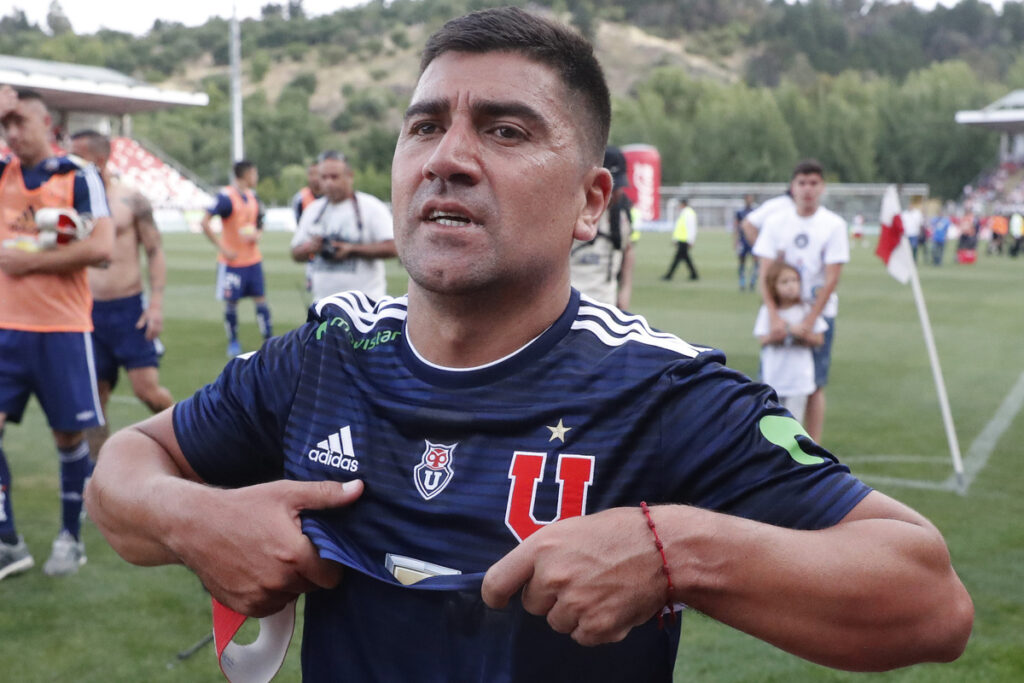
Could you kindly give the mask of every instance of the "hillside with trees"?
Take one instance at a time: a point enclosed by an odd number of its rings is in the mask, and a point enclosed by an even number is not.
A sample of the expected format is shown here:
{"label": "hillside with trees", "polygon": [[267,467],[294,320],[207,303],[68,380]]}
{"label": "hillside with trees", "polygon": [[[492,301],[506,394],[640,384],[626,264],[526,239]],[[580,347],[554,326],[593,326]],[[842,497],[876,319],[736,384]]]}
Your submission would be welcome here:
{"label": "hillside with trees", "polygon": [[[449,18],[482,7],[517,4],[562,18],[593,39],[613,89],[613,143],[652,143],[662,152],[664,183],[703,181],[781,181],[798,158],[813,156],[823,160],[833,180],[849,182],[927,182],[935,195],[952,198],[995,159],[997,136],[954,124],[956,110],[982,107],[1024,83],[1024,4],[1007,0],[1000,11],[976,0],[924,11],[907,2],[890,3],[855,0],[812,0],[790,4],[780,0],[546,0],[527,3],[504,0],[379,0],[324,16],[307,17],[300,0],[265,4],[259,19],[242,21],[246,152],[261,167],[261,193],[270,202],[284,202],[304,181],[304,165],[323,148],[342,149],[353,158],[361,188],[388,197],[391,155],[401,116],[410,96],[424,38]],[[0,19],[0,53],[109,67],[158,85],[208,92],[210,106],[136,116],[135,131],[213,184],[225,182],[230,164],[230,114],[228,76],[228,21],[214,18],[198,28],[157,21],[143,37],[107,30],[79,36],[54,0],[45,26],[33,25],[19,9]]]}

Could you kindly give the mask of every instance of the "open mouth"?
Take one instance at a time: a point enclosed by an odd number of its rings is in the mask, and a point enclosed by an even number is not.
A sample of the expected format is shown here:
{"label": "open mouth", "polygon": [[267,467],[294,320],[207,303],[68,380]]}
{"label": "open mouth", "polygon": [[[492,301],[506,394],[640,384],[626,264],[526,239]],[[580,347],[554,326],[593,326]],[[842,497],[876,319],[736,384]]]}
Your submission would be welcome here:
{"label": "open mouth", "polygon": [[473,222],[469,217],[455,212],[435,210],[428,214],[427,219],[447,227],[463,227],[467,226]]}

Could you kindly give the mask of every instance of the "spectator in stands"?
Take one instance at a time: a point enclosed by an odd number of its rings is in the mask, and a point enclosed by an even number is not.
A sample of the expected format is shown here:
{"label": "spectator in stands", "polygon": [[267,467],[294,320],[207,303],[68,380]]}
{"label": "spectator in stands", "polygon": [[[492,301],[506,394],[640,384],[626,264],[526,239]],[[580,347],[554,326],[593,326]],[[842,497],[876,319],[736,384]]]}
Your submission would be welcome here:
{"label": "spectator in stands", "polygon": [[[46,415],[59,455],[62,523],[43,573],[53,576],[73,574],[87,561],[80,534],[83,489],[92,470],[84,430],[103,423],[101,408],[95,394],[95,376],[90,355],[91,303],[86,268],[109,261],[113,242],[113,228],[101,178],[92,165],[82,165],[73,158],[52,155],[52,119],[40,94],[0,85],[0,125],[14,155],[0,160],[0,579],[30,569],[35,563],[22,537],[17,534],[13,512],[11,474],[1,443],[6,420],[19,424],[31,394],[35,394]],[[94,223],[91,232],[56,234],[57,221],[52,210],[47,223],[43,209],[64,209],[67,217],[89,215]]]}
{"label": "spectator in stands", "polygon": [[575,240],[570,255],[570,270],[571,284],[582,293],[598,301],[624,309],[628,307],[631,294],[633,259],[627,257],[632,249],[631,203],[625,193],[628,183],[625,157],[617,147],[607,146],[603,164],[611,173],[613,180],[613,188],[608,207],[602,215],[595,238],[588,241]]}
{"label": "spectator in stands", "polygon": [[823,344],[814,349],[816,390],[808,398],[805,425],[810,437],[819,443],[822,437],[825,414],[825,393],[831,361],[831,350],[838,307],[837,288],[843,264],[849,261],[849,240],[846,222],[839,216],[821,205],[820,200],[825,190],[824,172],[820,163],[811,159],[800,162],[794,169],[790,186],[793,206],[773,212],[765,221],[753,248],[754,254],[761,259],[761,290],[764,303],[768,307],[773,335],[785,329],[786,322],[778,315],[772,294],[767,288],[763,275],[776,259],[799,266],[801,276],[803,299],[812,306],[795,330],[803,338],[809,335],[817,318],[822,315],[828,325]]}
{"label": "spectator in stands", "polygon": [[321,154],[319,168],[323,196],[312,203],[303,214],[291,244],[291,254],[298,263],[310,263],[312,292],[315,300],[344,290],[358,290],[375,300],[386,295],[385,259],[396,256],[392,216],[386,205],[374,196],[354,190],[354,173],[343,154],[331,151]]}
{"label": "spectator in stands", "polygon": [[[113,252],[108,267],[88,269],[89,284],[93,297],[93,350],[99,396],[106,423],[106,405],[118,379],[119,368],[124,367],[135,395],[154,413],[170,407],[174,401],[168,389],[160,385],[158,367],[163,350],[158,338],[163,326],[162,306],[166,279],[166,264],[160,234],[154,221],[151,203],[142,194],[120,183],[109,174],[107,166],[111,151],[110,139],[94,130],[84,130],[73,133],[71,146],[74,154],[96,166],[104,182],[115,232]],[[109,434],[107,423],[87,430],[91,453],[95,456]],[[149,286],[148,295],[144,297],[139,247],[145,252]]]}
{"label": "spectator in stands", "polygon": [[[272,336],[271,313],[266,301],[261,252],[258,247],[262,231],[262,209],[253,190],[258,182],[258,170],[252,162],[244,160],[234,163],[234,182],[218,194],[213,205],[207,209],[201,221],[202,230],[218,250],[217,298],[225,302],[225,326],[228,337],[227,353],[230,358],[242,352],[238,334],[237,301],[245,297],[252,297],[255,304],[258,327],[265,340]],[[211,220],[214,215],[220,216],[222,227],[219,237],[212,229]]]}
{"label": "spectator in stands", "polygon": [[323,193],[321,188],[319,172],[319,158],[310,163],[307,169],[307,185],[298,191],[292,198],[291,204],[295,214],[297,224],[299,222],[304,211],[312,202],[321,197]]}
{"label": "spectator in stands", "polygon": [[700,279],[689,254],[690,248],[694,246],[698,230],[698,219],[695,210],[689,206],[688,198],[682,198],[681,203],[681,210],[676,222],[672,238],[676,243],[676,251],[666,274],[661,279],[667,281],[671,280],[677,265],[681,262],[686,263],[690,274],[690,281]]}

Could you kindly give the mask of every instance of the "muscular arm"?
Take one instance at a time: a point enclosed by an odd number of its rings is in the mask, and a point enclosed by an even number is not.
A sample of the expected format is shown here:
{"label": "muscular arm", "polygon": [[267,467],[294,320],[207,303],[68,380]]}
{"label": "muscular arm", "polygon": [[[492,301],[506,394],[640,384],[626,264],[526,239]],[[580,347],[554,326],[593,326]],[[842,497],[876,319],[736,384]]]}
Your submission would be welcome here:
{"label": "muscular arm", "polygon": [[143,246],[146,255],[149,284],[148,307],[139,323],[145,326],[147,338],[152,339],[159,335],[163,322],[162,308],[166,279],[166,261],[160,233],[154,221],[152,207],[148,200],[140,194],[135,194],[130,198],[134,220],[134,225],[139,241]]}
{"label": "muscular arm", "polygon": [[299,511],[348,505],[362,493],[361,483],[279,481],[235,489],[220,489],[203,484],[184,457],[174,434],[172,412],[170,408],[137,425],[117,432],[103,447],[85,497],[90,515],[115,550],[129,562],[142,565],[183,563],[195,572],[214,597],[233,609],[249,616],[264,616],[277,611],[301,593],[320,587],[333,587],[340,581],[341,566],[320,558],[311,541],[300,532]]}
{"label": "muscular arm", "polygon": [[[925,661],[951,661],[962,653],[974,619],[972,602],[951,566],[948,552],[940,533],[919,514],[880,493],[872,492],[835,527],[814,531],[791,530],[683,505],[656,506],[651,513],[665,548],[675,589],[671,597],[734,627],[806,659],[836,668],[874,672]],[[667,585],[651,533],[639,508],[617,508],[552,524],[533,535],[488,571],[482,593],[489,605],[500,606],[523,585],[523,605],[529,612],[547,615],[552,627],[588,645],[622,639],[631,627],[650,619],[664,604]]]}
{"label": "muscular arm", "polygon": [[0,269],[13,276],[21,276],[36,273],[68,273],[90,266],[102,266],[110,260],[112,254],[114,231],[112,222],[109,217],[96,218],[91,234],[86,239],[77,241],[48,250],[36,252],[26,252],[14,249],[0,249]]}

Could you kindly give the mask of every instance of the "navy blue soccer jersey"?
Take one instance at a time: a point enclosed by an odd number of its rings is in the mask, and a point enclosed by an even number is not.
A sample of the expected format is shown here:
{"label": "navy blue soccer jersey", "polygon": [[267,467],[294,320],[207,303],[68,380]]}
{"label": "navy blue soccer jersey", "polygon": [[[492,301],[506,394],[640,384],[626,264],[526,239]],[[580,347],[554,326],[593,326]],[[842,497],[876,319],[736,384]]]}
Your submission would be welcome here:
{"label": "navy blue soccer jersey", "polygon": [[365,494],[349,508],[306,513],[302,526],[323,555],[350,567],[339,588],[307,595],[302,665],[306,680],[524,681],[671,681],[679,627],[659,631],[652,620],[619,643],[584,649],[514,603],[501,612],[485,607],[478,592],[484,571],[522,540],[549,522],[642,501],[689,504],[792,528],[815,529],[838,523],[870,490],[827,452],[805,437],[769,389],[724,366],[724,355],[652,329],[644,319],[591,301],[574,291],[567,309],[551,327],[515,354],[481,368],[447,370],[421,359],[406,334],[406,298],[386,298],[374,304],[355,291],[317,301],[305,325],[268,343],[251,357],[231,361],[219,378],[174,409],[174,429],[186,458],[205,482],[231,487],[284,478],[300,480],[365,480]]}

